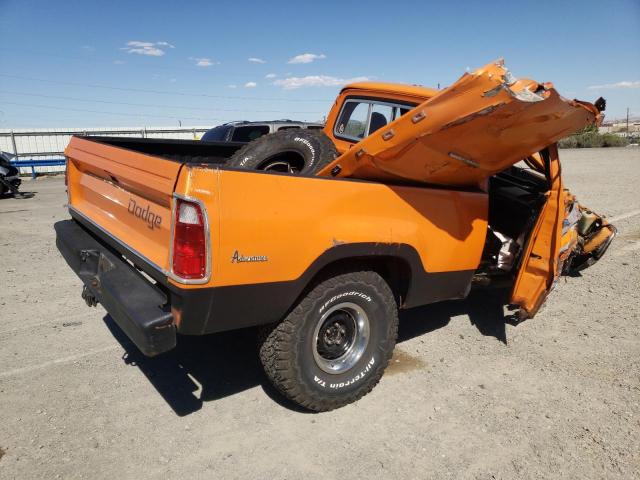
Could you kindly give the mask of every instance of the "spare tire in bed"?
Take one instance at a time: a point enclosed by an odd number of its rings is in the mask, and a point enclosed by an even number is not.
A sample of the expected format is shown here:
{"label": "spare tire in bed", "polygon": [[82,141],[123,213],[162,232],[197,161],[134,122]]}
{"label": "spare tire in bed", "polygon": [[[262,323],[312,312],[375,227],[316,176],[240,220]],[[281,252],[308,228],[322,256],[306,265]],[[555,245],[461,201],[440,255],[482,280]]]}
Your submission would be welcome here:
{"label": "spare tire in bed", "polygon": [[237,168],[309,175],[314,174],[337,157],[337,151],[332,141],[324,132],[317,130],[297,129],[293,130],[286,130],[262,136],[242,147],[228,161],[226,165]]}

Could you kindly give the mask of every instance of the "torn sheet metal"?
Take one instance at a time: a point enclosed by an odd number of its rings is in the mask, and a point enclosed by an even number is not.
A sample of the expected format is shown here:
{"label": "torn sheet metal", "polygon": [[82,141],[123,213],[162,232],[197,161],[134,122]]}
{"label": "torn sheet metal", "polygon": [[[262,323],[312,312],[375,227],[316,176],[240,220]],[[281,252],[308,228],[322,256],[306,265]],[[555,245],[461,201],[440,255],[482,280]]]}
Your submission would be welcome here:
{"label": "torn sheet metal", "polygon": [[600,110],[590,103],[566,99],[560,96],[551,83],[542,84],[531,80],[514,78],[504,66],[501,60],[464,75],[455,83],[393,122],[361,141],[322,170],[320,175],[358,178],[385,181],[406,181],[455,186],[474,185],[590,124],[601,121]]}
{"label": "torn sheet metal", "polygon": [[577,239],[576,243],[571,252],[570,258],[566,265],[565,273],[574,274],[596,263],[606,252],[617,233],[616,227],[608,223],[606,219],[576,202],[576,206],[575,210],[579,212],[580,216],[579,220],[573,225],[576,233]]}

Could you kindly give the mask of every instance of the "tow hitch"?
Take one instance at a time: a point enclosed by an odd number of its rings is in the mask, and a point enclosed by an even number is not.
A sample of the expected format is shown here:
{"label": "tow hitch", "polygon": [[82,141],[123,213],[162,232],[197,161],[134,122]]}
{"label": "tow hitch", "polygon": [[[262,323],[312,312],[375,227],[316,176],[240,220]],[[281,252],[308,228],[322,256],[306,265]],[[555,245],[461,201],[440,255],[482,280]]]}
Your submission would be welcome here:
{"label": "tow hitch", "polygon": [[89,307],[93,307],[97,306],[98,302],[97,298],[94,296],[86,285],[83,285],[81,296],[85,302]]}

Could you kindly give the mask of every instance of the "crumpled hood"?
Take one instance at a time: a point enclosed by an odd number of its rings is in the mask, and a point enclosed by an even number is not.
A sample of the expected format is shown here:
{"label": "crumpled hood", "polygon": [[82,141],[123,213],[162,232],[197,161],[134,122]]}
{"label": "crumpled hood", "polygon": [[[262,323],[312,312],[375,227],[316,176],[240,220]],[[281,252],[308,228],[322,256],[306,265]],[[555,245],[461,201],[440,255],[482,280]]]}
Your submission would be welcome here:
{"label": "crumpled hood", "polygon": [[360,178],[383,181],[406,181],[455,186],[474,185],[567,136],[591,124],[601,122],[605,102],[601,99],[595,104],[562,98],[551,84],[513,77],[500,60],[470,73],[466,73],[455,83],[393,122],[361,141],[322,170],[319,175]]}

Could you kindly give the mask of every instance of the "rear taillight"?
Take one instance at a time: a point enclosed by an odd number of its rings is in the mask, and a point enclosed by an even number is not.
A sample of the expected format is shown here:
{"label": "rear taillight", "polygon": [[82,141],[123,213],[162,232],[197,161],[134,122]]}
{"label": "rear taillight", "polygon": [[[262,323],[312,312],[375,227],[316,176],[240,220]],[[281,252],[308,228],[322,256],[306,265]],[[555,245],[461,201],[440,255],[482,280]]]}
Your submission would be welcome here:
{"label": "rear taillight", "polygon": [[207,239],[205,212],[199,203],[176,198],[175,213],[173,233],[173,249],[172,268],[173,274],[181,279],[190,280],[197,280],[206,279],[208,274]]}

